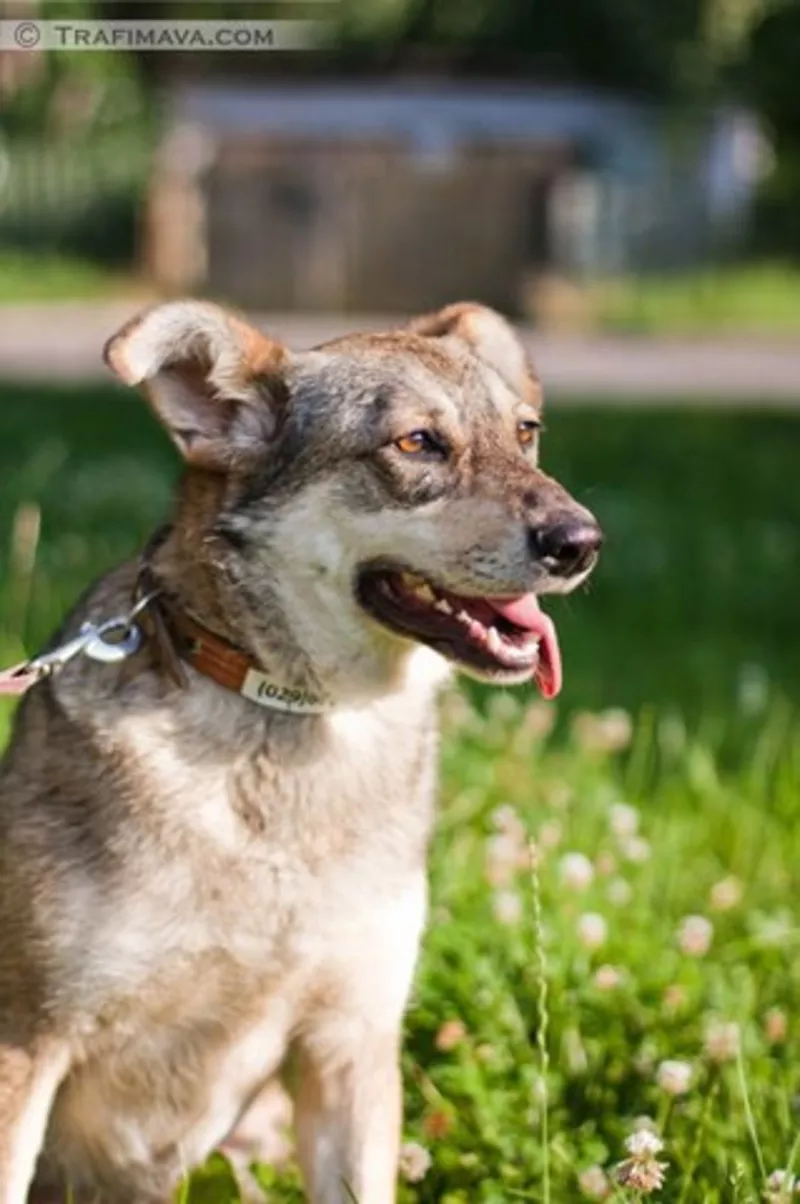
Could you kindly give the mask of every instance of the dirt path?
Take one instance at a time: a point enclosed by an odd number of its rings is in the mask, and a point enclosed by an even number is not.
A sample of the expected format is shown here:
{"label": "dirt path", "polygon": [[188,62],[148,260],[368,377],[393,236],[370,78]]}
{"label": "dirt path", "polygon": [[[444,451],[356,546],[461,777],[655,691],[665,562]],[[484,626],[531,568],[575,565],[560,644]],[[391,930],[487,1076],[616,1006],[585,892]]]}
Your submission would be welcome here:
{"label": "dirt path", "polygon": [[[652,404],[664,398],[726,406],[756,405],[760,407],[800,409],[800,344],[777,340],[709,339],[661,340],[603,336],[553,336],[525,329],[521,331],[550,394],[564,400],[585,400],[597,404]],[[114,301],[0,308],[0,380],[54,381],[103,379],[107,374],[99,355],[104,341],[135,311],[135,303]],[[296,347],[310,346],[348,330],[385,328],[398,323],[396,319],[350,316],[270,315],[258,316],[257,323]]]}

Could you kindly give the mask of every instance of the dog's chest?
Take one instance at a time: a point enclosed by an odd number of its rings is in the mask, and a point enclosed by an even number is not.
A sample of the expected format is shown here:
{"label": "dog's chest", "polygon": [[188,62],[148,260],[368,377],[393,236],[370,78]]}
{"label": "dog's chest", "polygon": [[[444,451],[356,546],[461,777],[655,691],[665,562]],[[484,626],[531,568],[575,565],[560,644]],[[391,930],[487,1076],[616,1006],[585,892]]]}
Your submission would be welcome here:
{"label": "dog's chest", "polygon": [[120,884],[131,897],[114,908],[112,961],[163,958],[168,949],[184,959],[223,947],[235,961],[262,977],[331,956],[355,918],[401,896],[423,866],[432,813],[435,760],[435,733],[431,716],[412,715],[398,703],[333,714],[323,730],[307,741],[253,741],[227,728],[221,715],[217,738],[196,750],[187,749],[169,725],[126,719],[119,733],[135,765],[140,787],[146,785],[152,822],[144,834],[138,832],[135,860],[139,880]]}
{"label": "dog's chest", "polygon": [[[430,821],[435,735],[392,711],[387,715],[341,714],[306,760],[296,748],[282,765],[266,754],[225,756],[228,732],[191,759],[170,732],[125,719],[118,734],[135,753],[140,783],[152,789],[150,828],[129,851],[126,877],[102,904],[95,898],[91,955],[83,961],[82,999],[93,999],[104,1023],[87,1036],[83,1069],[70,1078],[61,1094],[53,1130],[53,1156],[79,1178],[87,1142],[112,1175],[166,1140],[191,1161],[202,1157],[223,1138],[251,1093],[280,1066],[292,1041],[334,1014],[344,1036],[366,1020],[399,1021],[408,992],[425,914],[424,852]],[[99,1118],[116,1116],[113,1133]]]}

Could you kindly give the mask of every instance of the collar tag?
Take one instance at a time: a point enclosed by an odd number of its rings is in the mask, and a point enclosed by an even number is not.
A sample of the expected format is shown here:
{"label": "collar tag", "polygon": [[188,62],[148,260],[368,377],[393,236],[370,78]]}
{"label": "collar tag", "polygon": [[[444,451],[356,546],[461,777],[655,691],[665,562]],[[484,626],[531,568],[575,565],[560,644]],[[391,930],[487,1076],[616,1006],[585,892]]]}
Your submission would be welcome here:
{"label": "collar tag", "polygon": [[288,713],[299,714],[318,714],[327,712],[332,704],[325,698],[299,688],[284,686],[277,684],[261,671],[249,668],[239,691],[240,694],[261,706]]}

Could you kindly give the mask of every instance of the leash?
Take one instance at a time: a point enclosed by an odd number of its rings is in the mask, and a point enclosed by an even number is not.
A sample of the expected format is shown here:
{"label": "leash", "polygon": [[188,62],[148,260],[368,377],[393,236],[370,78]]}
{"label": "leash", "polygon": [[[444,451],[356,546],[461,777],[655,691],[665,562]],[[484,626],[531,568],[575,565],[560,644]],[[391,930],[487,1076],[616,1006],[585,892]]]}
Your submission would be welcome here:
{"label": "leash", "polygon": [[147,643],[153,654],[157,667],[180,688],[189,688],[184,662],[222,687],[260,706],[292,714],[322,714],[330,709],[331,701],[325,696],[303,688],[288,686],[274,680],[244,651],[212,632],[184,611],[172,604],[154,575],[151,562],[154,553],[163,543],[170,529],[162,527],[150,540],[142,553],[131,606],[126,614],[95,623],[85,621],[78,635],[40,655],[0,672],[0,695],[23,695],[40,681],[57,673],[76,657],[81,656],[106,664],[118,664],[134,656]]}
{"label": "leash", "polygon": [[[93,660],[108,664],[121,663],[140,650],[148,633],[143,615],[161,592],[150,569],[150,560],[154,551],[164,542],[169,532],[168,526],[157,530],[145,546],[142,553],[131,605],[127,614],[96,623],[83,622],[78,635],[45,652],[0,672],[0,695],[22,695],[39,682],[59,672],[77,656],[84,655]],[[184,672],[180,668],[177,676],[178,684],[187,684]],[[153,637],[161,649],[160,633],[153,632]],[[161,662],[165,667],[172,668],[171,661],[166,658]]]}
{"label": "leash", "polygon": [[80,655],[105,664],[118,663],[135,654],[142,645],[143,639],[141,628],[135,621],[153,599],[154,594],[148,594],[137,600],[127,614],[96,623],[86,622],[82,625],[79,634],[50,650],[10,668],[0,672],[0,695],[22,695],[34,685],[64,668],[71,660]]}

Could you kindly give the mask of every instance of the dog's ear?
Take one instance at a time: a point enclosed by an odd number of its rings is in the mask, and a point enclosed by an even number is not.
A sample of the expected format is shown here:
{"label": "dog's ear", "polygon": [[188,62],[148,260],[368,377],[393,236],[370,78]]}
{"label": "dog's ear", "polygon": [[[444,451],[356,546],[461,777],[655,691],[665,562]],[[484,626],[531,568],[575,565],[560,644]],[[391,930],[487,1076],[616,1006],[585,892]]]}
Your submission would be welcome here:
{"label": "dog's ear", "polygon": [[154,410],[189,465],[222,472],[246,468],[262,456],[279,423],[284,394],[282,374],[289,360],[289,352],[280,344],[265,337],[241,319],[210,303],[189,300],[163,303],[134,318],[106,343],[103,355],[108,366],[128,385],[142,385]]}
{"label": "dog's ear", "polygon": [[411,322],[410,328],[418,333],[432,337],[454,336],[465,342],[476,355],[500,374],[515,393],[523,397],[530,393],[538,379],[521,341],[512,325],[495,310],[474,302],[460,302],[448,306],[439,311],[420,316]]}

